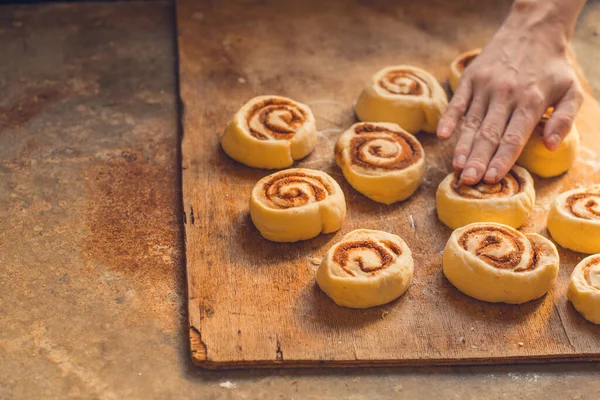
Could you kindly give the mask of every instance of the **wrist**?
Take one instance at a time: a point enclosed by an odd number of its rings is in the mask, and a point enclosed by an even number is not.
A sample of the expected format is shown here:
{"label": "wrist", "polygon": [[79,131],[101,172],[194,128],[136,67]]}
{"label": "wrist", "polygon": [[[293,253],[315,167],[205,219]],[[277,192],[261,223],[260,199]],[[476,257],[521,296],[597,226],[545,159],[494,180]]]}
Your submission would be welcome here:
{"label": "wrist", "polygon": [[504,30],[526,32],[535,35],[539,33],[546,39],[564,49],[574,33],[575,24],[578,16],[586,0],[515,0],[510,13],[503,26]]}

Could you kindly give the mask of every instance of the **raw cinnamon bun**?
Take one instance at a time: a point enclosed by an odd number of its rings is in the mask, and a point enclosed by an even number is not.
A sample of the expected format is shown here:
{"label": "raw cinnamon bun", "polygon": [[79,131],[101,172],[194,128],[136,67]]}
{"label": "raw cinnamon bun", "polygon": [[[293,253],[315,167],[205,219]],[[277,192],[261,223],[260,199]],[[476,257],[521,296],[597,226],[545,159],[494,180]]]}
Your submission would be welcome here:
{"label": "raw cinnamon bun", "polygon": [[465,185],[459,181],[459,174],[455,172],[448,175],[439,185],[436,196],[436,204],[438,217],[444,224],[453,229],[475,222],[493,222],[505,224],[515,228],[522,226],[526,221],[535,204],[535,192],[532,176],[523,168],[516,166],[497,184],[487,184],[482,182],[472,186]]}
{"label": "raw cinnamon bun", "polygon": [[317,272],[317,282],[321,289],[338,305],[353,308],[366,308],[385,304],[401,296],[408,288],[412,280],[414,264],[410,249],[400,237],[389,233],[375,230],[357,229],[344,236],[341,241],[330,248],[325,255]]}
{"label": "raw cinnamon bun", "polygon": [[575,125],[574,125],[557,150],[551,152],[545,145],[543,139],[543,135],[546,124],[555,109],[549,108],[544,115],[532,134],[517,161],[517,163],[536,175],[543,177],[552,177],[557,176],[569,170],[575,161],[579,153],[580,141],[579,133]]}
{"label": "raw cinnamon bun", "polygon": [[578,252],[590,254],[600,253],[600,185],[596,185],[588,188],[578,189],[565,192],[559,195],[553,204],[549,212],[547,226],[554,240],[561,246]]}
{"label": "raw cinnamon bun", "polygon": [[570,283],[567,294],[568,299],[572,302],[573,306],[589,321],[596,324],[600,324],[600,254],[596,254],[588,257],[581,261],[574,269],[570,279]]}
{"label": "raw cinnamon bun", "polygon": [[335,158],[345,177],[354,189],[375,201],[388,204],[406,199],[414,193],[421,183],[425,171],[424,151],[418,140],[395,124],[387,123],[356,123],[339,137],[335,149]]}
{"label": "raw cinnamon bun", "polygon": [[292,242],[309,239],[315,237],[321,233],[330,233],[339,230],[346,216],[346,207],[344,194],[336,181],[324,172],[300,168],[280,171],[263,178],[255,186],[250,197],[250,215],[255,226],[266,239],[277,242]]}
{"label": "raw cinnamon bun", "polygon": [[412,66],[400,65],[385,68],[376,73],[371,81],[359,96],[356,106],[356,114],[361,121],[368,122],[388,122],[397,124],[403,129],[412,134],[422,131],[431,133],[435,132],[440,118],[447,108],[448,103],[446,94],[436,79],[426,71]]}
{"label": "raw cinnamon bun", "polygon": [[252,99],[248,102],[236,113],[226,129],[221,144],[224,151],[233,159],[251,167],[271,169],[278,169],[290,167],[295,160],[305,157],[313,151],[317,142],[317,135],[314,116],[309,108],[305,105],[288,98],[277,96],[260,96]]}
{"label": "raw cinnamon bun", "polygon": [[556,248],[552,242],[537,234],[524,234],[506,225],[494,223],[475,223],[455,230],[446,245],[443,258],[443,271],[448,280],[463,293],[482,301],[518,304],[542,297],[552,286],[557,276],[559,268],[559,256]]}

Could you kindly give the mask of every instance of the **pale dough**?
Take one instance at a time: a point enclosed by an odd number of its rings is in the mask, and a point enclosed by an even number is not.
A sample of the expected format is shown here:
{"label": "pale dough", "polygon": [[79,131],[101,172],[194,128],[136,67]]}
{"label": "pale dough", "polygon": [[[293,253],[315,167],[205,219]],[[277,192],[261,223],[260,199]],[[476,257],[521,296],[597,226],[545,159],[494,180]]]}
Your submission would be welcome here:
{"label": "pale dough", "polygon": [[315,237],[321,233],[329,233],[339,230],[345,219],[346,213],[345,197],[338,183],[326,173],[314,170],[298,168],[285,170],[274,173],[260,180],[253,189],[250,200],[250,214],[254,224],[264,238],[277,242],[292,242],[309,239]]}
{"label": "pale dough", "polygon": [[438,217],[444,224],[453,229],[475,222],[493,222],[505,224],[517,228],[525,224],[535,204],[535,193],[533,180],[530,174],[523,168],[516,166],[498,183],[493,184],[480,183],[470,187],[459,182],[459,175],[455,172],[447,176],[439,185],[436,195],[436,204]]}
{"label": "pale dough", "polygon": [[580,146],[580,136],[578,131],[574,124],[557,151],[550,151],[545,145],[543,139],[543,134],[545,125],[554,110],[551,107],[544,115],[542,119],[535,129],[517,161],[518,164],[524,167],[532,173],[542,177],[552,177],[557,176],[569,170],[575,161],[578,155]]}
{"label": "pale dough", "polygon": [[224,151],[233,159],[251,167],[271,169],[280,169],[292,166],[294,160],[304,158],[313,151],[317,142],[317,134],[314,115],[307,106],[288,98],[277,96],[259,96],[248,101],[234,116],[228,125],[222,138],[221,144]]}
{"label": "pale dough", "polygon": [[401,296],[408,288],[412,281],[414,266],[411,251],[402,239],[396,235],[381,231],[373,230],[359,229],[351,232],[344,236],[340,242],[332,246],[324,256],[317,273],[317,282],[320,288],[338,305],[352,308],[369,308],[387,303]]}
{"label": "pale dough", "polygon": [[588,257],[581,261],[575,268],[571,276],[570,283],[567,294],[568,299],[572,302],[573,306],[589,321],[596,324],[600,324],[600,254],[596,254]]}
{"label": "pale dough", "polygon": [[425,170],[424,151],[418,140],[395,124],[389,123],[357,123],[352,126],[339,137],[335,149],[335,158],[345,177],[354,189],[375,201],[386,204],[404,200],[413,194],[421,183]]}
{"label": "pale dough", "polygon": [[451,63],[450,68],[450,77],[449,81],[452,92],[456,91],[459,81],[463,73],[466,68],[476,57],[481,51],[481,49],[474,49],[464,53],[459,56]]}
{"label": "pale dough", "polygon": [[443,262],[443,271],[446,277],[455,287],[468,296],[487,302],[500,302],[512,304],[520,304],[544,296],[552,286],[557,276],[559,268],[559,256],[556,248],[552,242],[537,234],[524,234],[506,225],[491,223],[475,223],[455,230],[448,241],[444,251]]}
{"label": "pale dough", "polygon": [[570,190],[559,195],[551,207],[548,217],[547,226],[554,240],[561,246],[578,252],[590,254],[600,253],[600,184],[587,188]]}
{"label": "pale dough", "polygon": [[446,93],[435,78],[426,71],[412,66],[400,65],[385,68],[376,73],[370,82],[358,97],[355,110],[359,119],[364,122],[388,122],[397,124],[403,129],[413,134],[422,131],[433,133],[436,129],[440,118],[447,108],[448,104]]}

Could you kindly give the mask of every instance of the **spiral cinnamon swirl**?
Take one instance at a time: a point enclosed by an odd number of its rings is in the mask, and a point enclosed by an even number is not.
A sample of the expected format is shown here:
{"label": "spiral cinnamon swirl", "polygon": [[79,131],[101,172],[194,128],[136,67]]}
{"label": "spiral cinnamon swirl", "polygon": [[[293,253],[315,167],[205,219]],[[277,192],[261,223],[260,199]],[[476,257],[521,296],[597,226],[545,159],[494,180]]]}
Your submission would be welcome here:
{"label": "spiral cinnamon swirl", "polygon": [[493,222],[505,224],[517,228],[525,224],[535,204],[535,192],[532,176],[523,168],[516,166],[498,183],[494,184],[479,183],[473,186],[465,185],[459,181],[459,174],[455,172],[450,174],[440,183],[436,195],[436,204],[438,217],[444,224],[453,229],[475,222]]}
{"label": "spiral cinnamon swirl", "polygon": [[572,302],[573,306],[589,321],[596,324],[600,324],[600,254],[596,254],[583,259],[574,269],[570,279],[570,283],[567,294],[568,299]]}
{"label": "spiral cinnamon swirl", "polygon": [[523,234],[509,226],[495,223],[474,223],[458,229],[453,232],[444,250],[443,265],[444,274],[454,286],[467,295],[483,301],[519,304],[541,297],[551,288],[557,276],[559,268],[559,256],[556,248],[552,242],[537,234]]}
{"label": "spiral cinnamon swirl", "polygon": [[358,97],[355,110],[359,120],[367,122],[386,122],[398,124],[401,128],[413,134],[422,131],[434,133],[441,116],[446,109],[448,104],[446,93],[434,77],[426,71],[412,66],[400,65],[385,68],[376,73],[370,82]]}
{"label": "spiral cinnamon swirl", "polygon": [[460,55],[451,63],[450,68],[450,74],[449,83],[453,93],[455,92],[459,81],[464,71],[473,60],[478,56],[482,49],[474,49]]}
{"label": "spiral cinnamon swirl", "polygon": [[517,164],[521,165],[531,172],[541,177],[553,177],[564,173],[570,169],[574,163],[578,155],[580,146],[580,136],[575,124],[572,128],[556,151],[550,151],[545,145],[543,139],[543,135],[546,123],[555,109],[549,108],[544,115],[536,127],[518,159]]}
{"label": "spiral cinnamon swirl", "polygon": [[410,249],[400,237],[389,233],[373,230],[359,229],[351,232],[344,236],[341,241],[330,248],[325,255],[317,272],[317,282],[321,289],[338,305],[353,308],[366,308],[385,304],[401,296],[408,288],[412,280],[414,264]]}
{"label": "spiral cinnamon swirl", "polygon": [[357,123],[352,126],[339,137],[335,149],[335,158],[345,177],[354,189],[375,201],[388,204],[404,200],[413,194],[421,183],[425,171],[424,151],[418,140],[395,124],[387,123]]}
{"label": "spiral cinnamon swirl", "polygon": [[250,200],[250,215],[255,226],[266,239],[277,242],[292,242],[309,239],[315,237],[321,233],[330,233],[339,230],[346,216],[346,207],[344,194],[336,181],[325,172],[299,168],[280,171],[265,177],[256,184],[252,192]]}
{"label": "spiral cinnamon swirl", "polygon": [[555,241],[561,246],[578,252],[590,254],[600,253],[600,185],[594,185],[592,187],[568,191],[559,195],[551,207],[548,217],[548,228]]}
{"label": "spiral cinnamon swirl", "polygon": [[221,144],[224,151],[233,159],[249,166],[258,168],[277,169],[290,167],[295,160],[303,158],[312,152],[317,142],[315,119],[310,109],[305,105],[288,98],[277,96],[259,96],[250,100],[236,113],[226,129]]}

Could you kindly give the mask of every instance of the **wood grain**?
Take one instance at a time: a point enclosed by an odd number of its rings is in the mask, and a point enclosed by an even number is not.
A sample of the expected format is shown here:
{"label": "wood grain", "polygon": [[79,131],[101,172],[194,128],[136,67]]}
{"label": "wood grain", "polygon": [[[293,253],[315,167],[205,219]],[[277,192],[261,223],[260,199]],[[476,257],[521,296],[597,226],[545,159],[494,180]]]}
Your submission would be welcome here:
{"label": "wood grain", "polygon": [[[583,255],[561,249],[561,271],[554,289],[544,298],[519,306],[486,304],[464,296],[444,278],[441,269],[441,252],[451,232],[436,219],[434,195],[438,184],[449,171],[453,142],[443,143],[426,134],[417,135],[426,150],[427,170],[423,185],[410,200],[390,206],[375,203],[350,188],[333,161],[333,144],[339,133],[355,122],[352,105],[364,84],[373,73],[385,65],[408,63],[426,68],[444,82],[452,59],[465,50],[484,45],[504,18],[511,2],[441,1],[412,2],[404,1],[260,1],[202,2],[179,0],[177,5],[183,126],[182,158],[191,351],[195,363],[208,368],[263,367],[399,365],[530,362],[600,359],[600,328],[585,321],[565,299],[569,273]],[[296,165],[326,171],[341,184],[348,202],[348,217],[341,231],[296,244],[275,244],[261,238],[248,216],[248,198],[253,185],[270,171],[248,168],[229,159],[219,147],[219,139],[228,120],[247,99],[260,94],[280,94],[308,104],[316,114],[320,140],[317,150]],[[315,271],[324,252],[344,234],[357,228],[381,229],[401,235],[412,249],[416,263],[414,283],[405,295],[388,305],[366,310],[338,308],[315,284]],[[585,145],[579,163],[566,175],[552,179],[535,179],[538,199],[534,214],[524,231],[548,234],[544,226],[548,206],[557,194],[576,185],[587,185],[600,181],[598,158],[600,151],[600,107],[588,94],[577,122]]]}

